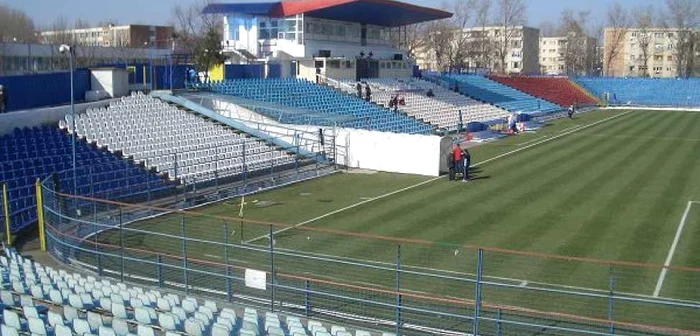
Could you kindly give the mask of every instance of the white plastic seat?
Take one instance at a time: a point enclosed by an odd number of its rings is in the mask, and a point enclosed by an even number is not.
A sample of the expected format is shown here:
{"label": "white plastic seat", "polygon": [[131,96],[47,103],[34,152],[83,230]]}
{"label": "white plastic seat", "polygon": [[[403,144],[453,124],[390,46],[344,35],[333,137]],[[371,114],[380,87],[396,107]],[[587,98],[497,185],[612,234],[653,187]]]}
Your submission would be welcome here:
{"label": "white plastic seat", "polygon": [[211,335],[214,336],[230,336],[230,332],[231,333],[229,329],[216,325],[212,327],[212,330]]}
{"label": "white plastic seat", "polygon": [[142,336],[155,336],[155,332],[154,331],[151,327],[143,325],[138,325],[137,328],[137,335]]}
{"label": "white plastic seat", "polygon": [[140,323],[146,324],[148,325],[152,323],[152,319],[150,314],[147,308],[143,307],[136,307],[138,308],[134,308],[134,319]]}
{"label": "white plastic seat", "polygon": [[23,306],[22,308],[24,317],[28,319],[30,318],[34,318],[39,319],[40,317],[39,313],[36,307],[32,306]]}
{"label": "white plastic seat", "polygon": [[107,326],[103,326],[105,325],[101,326],[100,325],[98,332],[98,336],[117,336],[117,335],[113,329]]}
{"label": "white plastic seat", "polygon": [[49,324],[52,328],[56,328],[57,325],[65,325],[65,323],[62,316],[56,312],[48,311],[47,314],[47,320]]}
{"label": "white plastic seat", "polygon": [[[62,325],[57,325],[55,328],[55,335],[58,336],[73,336],[73,334],[70,328],[66,326]],[[3,331],[2,335],[4,336],[5,334]]]}
{"label": "white plastic seat", "polygon": [[17,305],[13,296],[12,292],[5,290],[0,290],[0,301],[4,304],[8,306],[15,306]]}
{"label": "white plastic seat", "polygon": [[88,322],[88,321],[78,318],[77,318],[73,320],[73,331],[77,334],[79,335],[90,334],[93,332],[92,331]]}
{"label": "white plastic seat", "polygon": [[183,308],[179,306],[175,306],[177,307],[172,307],[171,312],[178,318],[179,322],[182,322],[186,320],[187,318],[187,314]]}
{"label": "white plastic seat", "polygon": [[73,307],[69,306],[64,306],[63,308],[63,312],[65,320],[71,323],[76,319],[80,316],[79,315],[77,309]]}
{"label": "white plastic seat", "polygon": [[[128,319],[129,317],[128,312],[127,314],[126,308],[123,304],[106,302],[111,305],[111,309],[110,310],[114,317],[120,318],[123,319]],[[103,300],[108,300],[110,299],[103,298]]]}
{"label": "white plastic seat", "polygon": [[185,321],[184,327],[184,331],[188,334],[192,336],[202,336],[203,333],[203,329],[200,324],[196,322],[195,318],[190,318]]}
{"label": "white plastic seat", "polygon": [[116,334],[118,336],[125,336],[130,333],[129,332],[129,327],[127,321],[123,319],[117,318],[113,318],[112,321],[112,328]]}
{"label": "white plastic seat", "polygon": [[159,313],[158,316],[158,323],[161,327],[162,328],[167,331],[175,331],[179,329],[178,326],[177,320],[179,320],[174,314],[170,313]]}
{"label": "white plastic seat", "polygon": [[4,310],[3,313],[3,323],[10,327],[14,328],[18,330],[24,330],[26,327],[26,321],[23,321],[20,317],[15,311],[9,310]]}
{"label": "white plastic seat", "polygon": [[32,317],[28,318],[28,323],[29,331],[34,335],[40,335],[45,336],[49,335],[49,334],[44,323],[44,321],[40,320],[42,319]]}
{"label": "white plastic seat", "polygon": [[19,336],[19,331],[15,328],[9,326],[3,323],[4,324],[0,325],[0,334],[3,336]]}
{"label": "white plastic seat", "polygon": [[88,310],[87,315],[87,320],[89,324],[91,330],[98,330],[100,326],[104,325],[102,317],[102,315]]}

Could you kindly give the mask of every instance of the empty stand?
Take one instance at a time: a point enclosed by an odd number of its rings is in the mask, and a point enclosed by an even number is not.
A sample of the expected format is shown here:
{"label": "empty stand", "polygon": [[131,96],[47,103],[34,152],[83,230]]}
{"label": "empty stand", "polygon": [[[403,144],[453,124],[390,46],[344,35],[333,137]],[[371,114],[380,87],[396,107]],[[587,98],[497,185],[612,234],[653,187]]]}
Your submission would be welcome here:
{"label": "empty stand", "polygon": [[[463,95],[458,94],[435,84],[418,79],[410,78],[397,79],[382,78],[378,79],[363,79],[362,82],[368,83],[372,88],[372,101],[387,106],[390,99],[397,94],[405,98],[405,106],[399,106],[399,110],[409,115],[444,129],[452,131],[457,129],[459,122],[459,112],[462,111],[462,121],[464,125],[470,122],[481,122],[504,118],[508,115],[507,111],[472,99]],[[354,90],[357,81],[344,81],[340,88],[350,94],[357,94]],[[427,90],[433,90],[434,97],[427,97]]]}
{"label": "empty stand", "polygon": [[700,106],[700,80],[696,79],[665,79],[643,78],[594,78],[583,77],[576,78],[576,82],[596,96],[602,99],[607,95],[607,101],[611,104],[657,106],[671,106],[694,107]]}
{"label": "empty stand", "polygon": [[113,199],[127,198],[148,190],[156,190],[168,187],[163,181],[155,175],[150,175],[143,169],[106,152],[98,151],[80,141],[77,142],[76,152],[77,180],[76,191],[72,182],[72,144],[70,136],[56,129],[46,127],[15,129],[13,133],[0,137],[0,183],[7,184],[11,226],[11,231],[16,232],[36,221],[36,210],[35,183],[37,178],[43,179],[56,172],[58,180],[63,182],[59,187],[61,191],[82,195]]}
{"label": "empty stand", "polygon": [[[114,152],[122,152],[124,156],[132,157],[137,162],[156,169],[159,173],[167,173],[171,180],[179,179],[183,180],[193,178],[199,181],[250,173],[273,167],[280,167],[295,163],[295,158],[284,151],[271,147],[267,143],[229,129],[224,126],[205,119],[198,115],[184,111],[138,92],[130,97],[125,97],[106,108],[88,109],[86,113],[78,116],[76,122],[77,134],[88,141]],[[68,116],[66,121],[60,124],[67,129],[71,123]]]}
{"label": "empty stand", "polygon": [[511,77],[507,76],[489,76],[490,79],[521,91],[536,97],[544,99],[563,107],[568,107],[572,105],[596,105],[597,101],[588,94],[570,82],[568,78],[564,77],[543,77],[515,76]]}
{"label": "empty stand", "polygon": [[311,320],[306,321],[294,316],[261,311],[248,307],[223,307],[215,301],[198,299],[190,296],[184,297],[154,289],[131,287],[125,284],[55,269],[23,258],[13,250],[5,249],[6,256],[0,256],[0,268],[3,274],[4,289],[0,290],[0,297],[3,307],[0,335],[18,335],[93,336],[153,336],[157,335],[172,336],[182,335],[205,336],[368,336],[372,333]]}
{"label": "empty stand", "polygon": [[528,114],[543,114],[556,112],[562,110],[562,108],[545,100],[537,98],[479,75],[447,75],[445,79],[449,81],[453,87],[456,85],[459,92],[463,94],[494,105],[512,112],[520,112]]}
{"label": "empty stand", "polygon": [[[273,103],[283,106],[302,109],[314,112],[329,118],[340,118],[338,124],[347,127],[399,133],[428,134],[432,133],[433,127],[406,116],[393,113],[387,109],[366,102],[358,98],[342,94],[330,88],[299,79],[239,79],[235,80],[212,84],[210,89],[219,93],[232,95],[254,100]],[[282,123],[299,123],[318,124],[316,119],[295,118],[294,114],[286,114],[277,119]],[[342,119],[351,119],[346,122]]]}

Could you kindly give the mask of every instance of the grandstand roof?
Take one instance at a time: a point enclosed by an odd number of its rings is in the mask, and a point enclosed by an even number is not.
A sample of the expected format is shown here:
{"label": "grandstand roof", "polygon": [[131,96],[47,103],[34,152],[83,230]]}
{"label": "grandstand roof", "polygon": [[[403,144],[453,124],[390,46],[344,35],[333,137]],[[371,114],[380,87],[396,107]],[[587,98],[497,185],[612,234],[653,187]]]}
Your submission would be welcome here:
{"label": "grandstand roof", "polygon": [[206,14],[234,14],[263,15],[271,17],[285,17],[299,14],[303,14],[313,17],[339,21],[354,22],[389,27],[395,27],[448,18],[454,14],[444,11],[410,4],[392,0],[287,0],[289,1],[246,3],[229,3],[209,4],[202,12]]}

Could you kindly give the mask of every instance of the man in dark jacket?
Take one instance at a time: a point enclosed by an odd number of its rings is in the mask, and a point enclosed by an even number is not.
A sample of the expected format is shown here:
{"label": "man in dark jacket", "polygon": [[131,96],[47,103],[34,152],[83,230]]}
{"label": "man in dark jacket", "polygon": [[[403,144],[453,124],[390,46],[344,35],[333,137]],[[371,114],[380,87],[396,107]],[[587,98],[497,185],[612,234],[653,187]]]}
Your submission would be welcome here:
{"label": "man in dark jacket", "polygon": [[449,181],[454,181],[455,179],[455,166],[454,155],[452,151],[450,151],[447,156],[446,160],[448,169],[448,177]]}
{"label": "man in dark jacket", "polygon": [[469,168],[471,160],[470,154],[468,150],[466,148],[462,150],[462,166],[463,182],[468,182],[469,178]]}
{"label": "man in dark jacket", "polygon": [[368,83],[365,88],[365,100],[368,102],[372,101],[371,100],[371,93],[372,95],[371,89]]}
{"label": "man in dark jacket", "polygon": [[362,87],[360,82],[358,82],[356,86],[357,94],[360,99],[362,99]]}

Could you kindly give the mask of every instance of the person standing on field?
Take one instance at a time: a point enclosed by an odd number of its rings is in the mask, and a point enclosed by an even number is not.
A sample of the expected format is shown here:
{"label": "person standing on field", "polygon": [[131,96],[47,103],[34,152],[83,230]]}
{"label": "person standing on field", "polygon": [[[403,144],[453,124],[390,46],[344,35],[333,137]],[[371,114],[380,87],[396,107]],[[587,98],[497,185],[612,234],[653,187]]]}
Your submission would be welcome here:
{"label": "person standing on field", "polygon": [[469,151],[465,148],[462,152],[462,166],[463,182],[468,182],[469,178],[469,169],[471,158]]}
{"label": "person standing on field", "polygon": [[463,172],[463,166],[462,168],[463,162],[463,154],[462,149],[459,143],[457,143],[454,148],[453,151],[453,156],[455,167],[455,171],[458,172]]}

